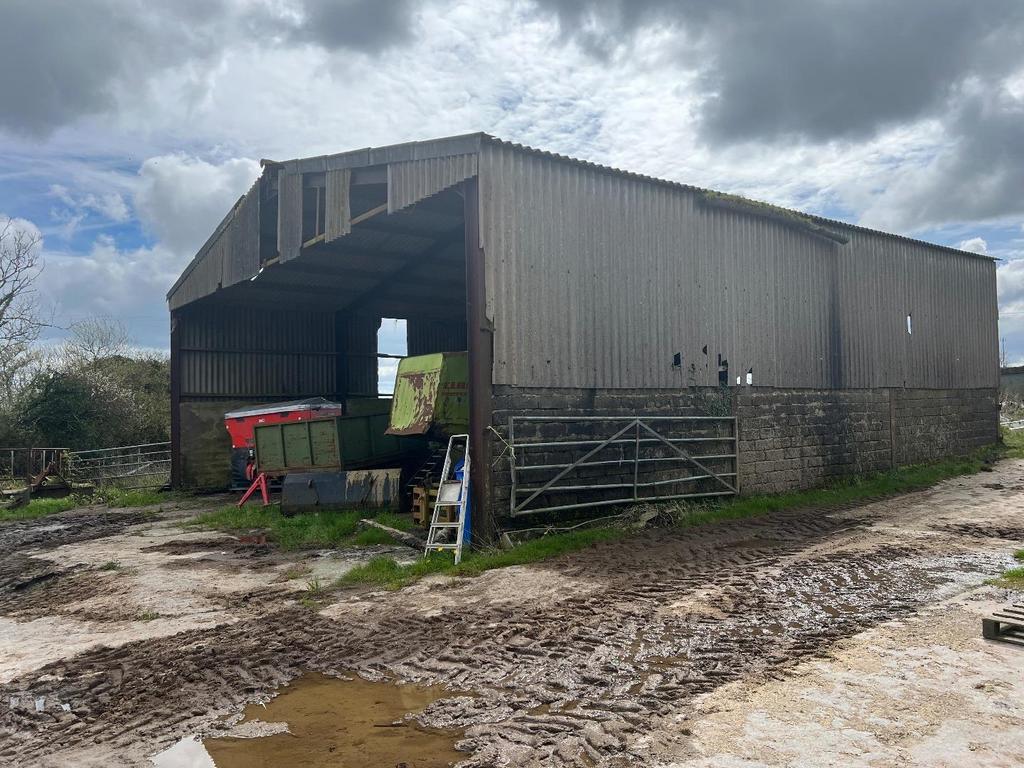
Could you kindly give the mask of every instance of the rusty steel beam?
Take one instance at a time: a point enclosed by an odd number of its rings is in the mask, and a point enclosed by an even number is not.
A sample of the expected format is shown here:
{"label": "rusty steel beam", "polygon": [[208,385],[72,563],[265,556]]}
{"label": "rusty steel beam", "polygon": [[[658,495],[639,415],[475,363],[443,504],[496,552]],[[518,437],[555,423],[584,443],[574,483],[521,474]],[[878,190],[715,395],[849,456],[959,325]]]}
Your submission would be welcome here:
{"label": "rusty steel beam", "polygon": [[181,319],[181,312],[173,309],[170,314],[170,394],[171,416],[170,420],[171,434],[170,448],[171,454],[171,469],[170,480],[172,488],[177,489],[181,487],[181,457],[180,453],[181,439],[180,405],[181,399],[181,336],[179,326]]}
{"label": "rusty steel beam", "polygon": [[469,370],[470,438],[471,529],[474,540],[491,545],[497,538],[497,527],[489,506],[491,496],[490,469],[491,465],[488,435],[492,417],[492,328],[486,317],[485,255],[480,243],[479,183],[477,177],[472,177],[461,184],[464,203],[464,237],[466,260],[466,308]]}

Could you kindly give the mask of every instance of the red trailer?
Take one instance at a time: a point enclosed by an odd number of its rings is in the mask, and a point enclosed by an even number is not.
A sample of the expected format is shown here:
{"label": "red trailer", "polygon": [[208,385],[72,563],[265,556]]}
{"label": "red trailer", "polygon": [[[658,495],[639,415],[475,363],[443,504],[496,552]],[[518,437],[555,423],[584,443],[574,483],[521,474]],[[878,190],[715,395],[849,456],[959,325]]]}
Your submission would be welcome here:
{"label": "red trailer", "polygon": [[224,415],[224,423],[231,439],[232,454],[231,465],[233,487],[248,487],[253,478],[254,460],[254,429],[257,425],[304,421],[313,419],[344,415],[344,405],[320,397],[294,401],[256,405],[231,411]]}

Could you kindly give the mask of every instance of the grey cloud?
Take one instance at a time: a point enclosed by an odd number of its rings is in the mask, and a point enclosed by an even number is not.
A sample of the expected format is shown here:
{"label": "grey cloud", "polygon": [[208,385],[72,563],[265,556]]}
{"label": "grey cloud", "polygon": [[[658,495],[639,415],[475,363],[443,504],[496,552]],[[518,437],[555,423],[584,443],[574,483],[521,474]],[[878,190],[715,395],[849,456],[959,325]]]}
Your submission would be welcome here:
{"label": "grey cloud", "polygon": [[222,3],[191,0],[162,8],[157,4],[111,0],[78,0],[69,3],[52,0],[11,0],[4,5],[0,36],[0,127],[27,135],[43,135],[81,116],[102,112],[114,106],[117,84],[142,84],[150,74],[211,50],[212,23],[225,13]]}
{"label": "grey cloud", "polygon": [[668,26],[678,31],[677,52],[687,64],[701,70],[701,88],[706,99],[702,119],[702,133],[709,141],[782,140],[795,136],[817,141],[865,138],[885,126],[937,113],[960,84],[972,78],[998,78],[1020,64],[1024,45],[1024,3],[1008,0],[974,3],[961,0],[867,0],[863,2],[787,0],[722,0],[716,3],[658,0],[535,0],[539,8],[555,13],[565,34],[578,39],[589,50],[605,50],[628,42],[639,29]]}
{"label": "grey cloud", "polygon": [[946,133],[933,161],[916,167],[908,162],[864,212],[862,220],[869,225],[911,230],[958,221],[982,221],[1024,214],[1024,101],[1004,91],[1004,82],[1024,67],[1024,3],[1017,0],[898,0],[772,0],[722,0],[712,3],[689,0],[534,0],[540,11],[555,15],[564,34],[598,55],[628,51],[642,30],[670,31],[673,51],[683,68],[696,73],[701,104],[698,133],[711,147],[756,142],[781,145],[868,141],[885,129],[935,121]]}
{"label": "grey cloud", "polygon": [[[241,0],[177,0],[171,3],[152,3],[139,0],[7,0],[0,23],[0,130],[43,138],[57,128],[82,117],[116,110],[118,98],[130,98],[162,71],[191,62],[211,68],[228,47],[240,44],[291,45],[312,43],[332,50],[342,48],[370,52],[409,39],[412,33],[412,0],[293,0],[293,5],[245,2]],[[200,78],[191,85],[200,90],[209,86]]]}
{"label": "grey cloud", "polygon": [[304,0],[302,20],[292,33],[296,40],[318,44],[328,49],[344,48],[369,53],[373,53],[388,47],[408,41],[412,36],[412,3],[408,0]]}
{"label": "grey cloud", "polygon": [[873,2],[843,3],[758,4],[766,12],[756,19],[744,12],[714,34],[720,53],[704,84],[711,95],[704,117],[705,132],[712,137],[731,140],[801,136],[817,140],[867,138],[880,128],[934,114],[941,109],[959,85],[972,77],[1002,75],[1020,59],[987,54],[986,48],[1021,49],[1006,21],[1022,23],[1020,3],[967,3],[955,0],[917,2],[877,0]]}
{"label": "grey cloud", "polygon": [[953,145],[938,155],[921,171],[903,174],[876,199],[862,217],[866,224],[902,228],[918,228],[957,222],[993,220],[1024,215],[1024,102],[1004,92],[979,94],[963,98],[952,112],[945,127]]}

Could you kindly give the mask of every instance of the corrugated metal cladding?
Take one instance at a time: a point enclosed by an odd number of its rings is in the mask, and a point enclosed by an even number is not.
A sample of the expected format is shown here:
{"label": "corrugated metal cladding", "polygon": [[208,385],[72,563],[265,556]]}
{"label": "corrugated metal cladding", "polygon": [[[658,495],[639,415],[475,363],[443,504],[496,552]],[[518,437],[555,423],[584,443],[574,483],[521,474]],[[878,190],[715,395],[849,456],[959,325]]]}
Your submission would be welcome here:
{"label": "corrugated metal cladding", "polygon": [[[638,388],[717,384],[719,355],[728,362],[731,383],[751,369],[754,385],[788,388],[877,387],[961,388],[997,386],[998,375],[994,262],[853,228],[842,229],[852,239],[845,246],[776,221],[705,204],[699,191],[646,181],[494,142],[483,145],[480,158],[481,244],[485,252],[488,315],[494,322],[494,383],[527,386]],[[681,366],[672,366],[675,353],[681,354]]]}
{"label": "corrugated metal cladding", "polygon": [[351,232],[350,190],[351,170],[346,169],[329,170],[325,174],[325,242],[331,242]]}
{"label": "corrugated metal cladding", "polygon": [[409,356],[442,352],[465,351],[468,347],[465,321],[442,321],[418,318],[408,318],[407,323],[407,352]]}
{"label": "corrugated metal cladding", "polygon": [[355,168],[382,165],[435,158],[444,158],[475,153],[479,151],[482,141],[488,138],[485,134],[474,133],[457,136],[356,150],[330,155],[290,160],[281,164],[284,171],[291,173],[313,173],[345,168]]}
{"label": "corrugated metal cladding", "polygon": [[377,333],[380,326],[380,318],[356,314],[347,316],[344,321],[347,356],[347,392],[351,395],[376,395],[378,391]]}
{"label": "corrugated metal cladding", "polygon": [[[494,321],[494,383],[527,386],[610,387],[673,387],[718,382],[718,356],[728,361],[730,382],[753,368],[753,384],[780,387],[992,387],[998,382],[994,263],[922,243],[823,221],[821,225],[839,227],[851,240],[843,245],[774,220],[707,204],[701,191],[543,154],[477,134],[292,161],[280,165],[278,241],[282,262],[298,256],[302,246],[302,173],[326,173],[328,207],[325,225],[332,240],[352,229],[346,208],[349,168],[388,165],[389,211],[401,210],[478,173],[480,179],[481,241],[485,254],[489,317]],[[256,186],[219,227],[170,294],[172,310],[254,274],[258,268],[259,192]]]}
{"label": "corrugated metal cladding", "polygon": [[278,179],[278,249],[280,261],[285,262],[298,257],[302,246],[303,204],[303,177],[299,174],[291,174],[281,170]]}
{"label": "corrugated metal cladding", "polygon": [[475,153],[450,156],[434,157],[424,159],[393,163],[387,166],[388,182],[388,213],[393,213],[416,203],[453,186],[477,174],[478,155]]}
{"label": "corrugated metal cladding", "polygon": [[323,395],[336,392],[335,338],[333,313],[278,311],[232,307],[207,307],[197,306],[182,311],[179,320],[182,400],[279,398]]}
{"label": "corrugated metal cladding", "polygon": [[260,191],[258,180],[230,211],[168,294],[170,309],[176,309],[217,290],[250,278],[259,270],[259,215]]}

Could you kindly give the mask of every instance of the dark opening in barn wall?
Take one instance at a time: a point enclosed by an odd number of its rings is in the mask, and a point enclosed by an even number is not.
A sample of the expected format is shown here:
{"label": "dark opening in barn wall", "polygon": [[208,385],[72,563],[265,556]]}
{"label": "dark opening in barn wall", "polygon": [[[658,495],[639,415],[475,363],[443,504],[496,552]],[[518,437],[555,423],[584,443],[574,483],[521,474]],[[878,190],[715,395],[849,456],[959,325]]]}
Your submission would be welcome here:
{"label": "dark opening in barn wall", "polygon": [[[413,354],[466,349],[463,199],[454,189],[422,202],[388,214],[388,189],[385,172],[298,174],[294,180],[277,165],[269,178],[276,178],[261,209],[276,216],[274,238],[281,247],[245,280],[224,287],[176,312],[183,342],[177,354],[181,377],[178,409],[179,453],[191,457],[180,463],[180,485],[210,488],[223,487],[226,476],[227,439],[222,413],[238,406],[316,396],[343,403],[353,414],[388,409],[379,399],[379,364],[378,333],[382,317],[397,318],[407,325],[408,348]],[[248,221],[264,240],[266,219]],[[347,179],[353,185],[342,195],[336,184]]]}

